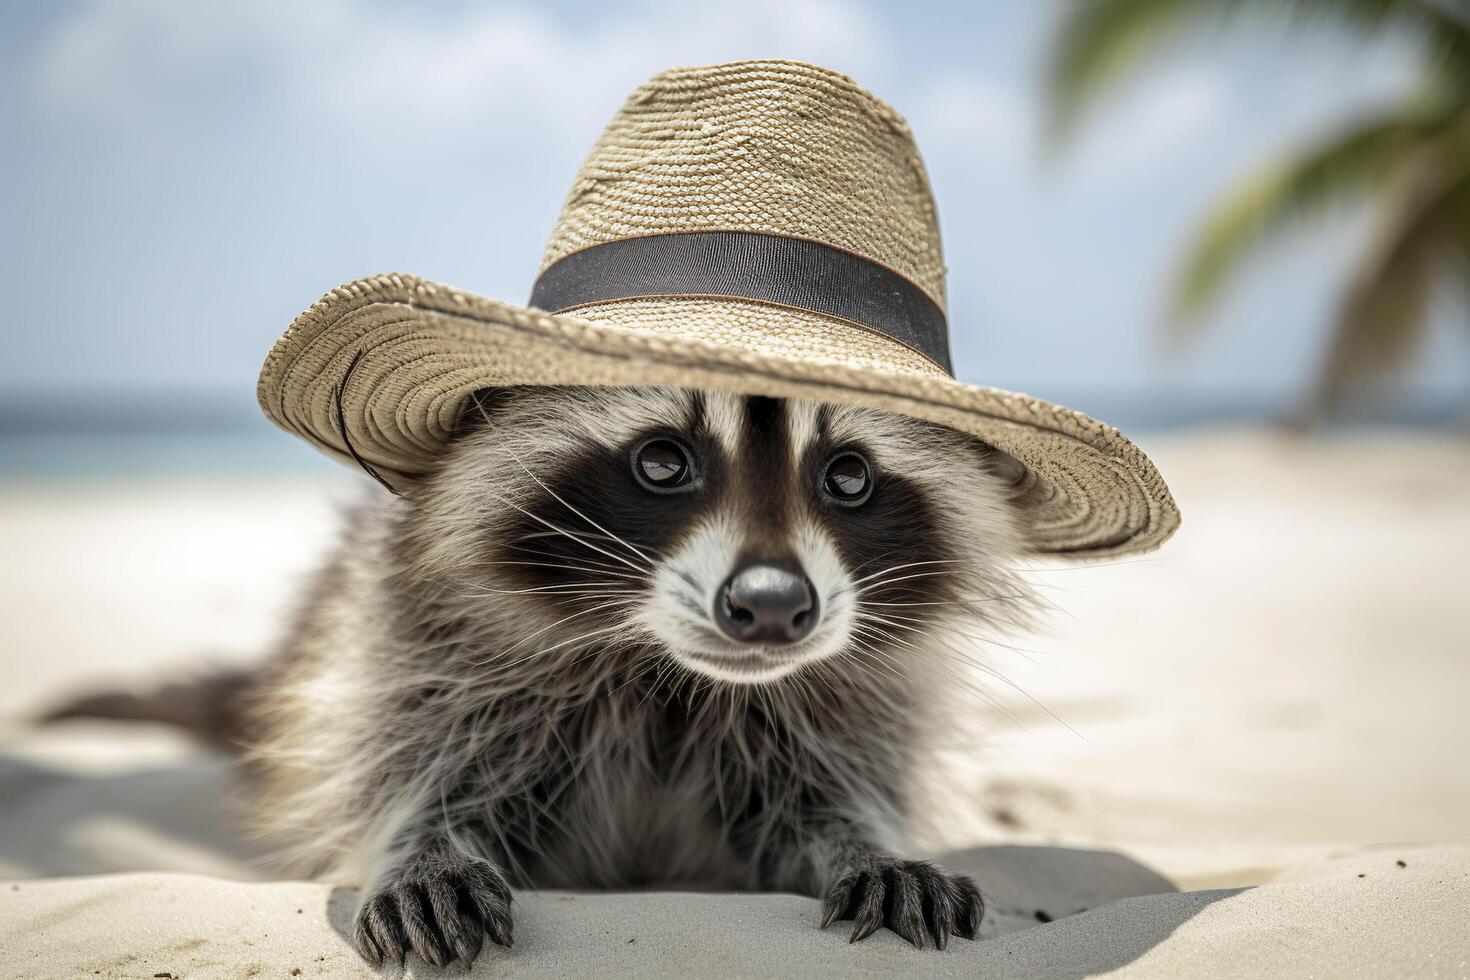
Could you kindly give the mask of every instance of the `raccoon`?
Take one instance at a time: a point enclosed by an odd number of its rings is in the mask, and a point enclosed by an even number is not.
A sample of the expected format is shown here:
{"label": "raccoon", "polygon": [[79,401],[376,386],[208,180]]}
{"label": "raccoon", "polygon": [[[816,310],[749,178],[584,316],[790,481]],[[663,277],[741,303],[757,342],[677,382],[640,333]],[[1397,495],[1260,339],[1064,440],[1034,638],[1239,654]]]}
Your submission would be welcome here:
{"label": "raccoon", "polygon": [[924,752],[965,667],[952,630],[1020,625],[1031,598],[1013,569],[1019,536],[1006,457],[956,431],[874,409],[673,388],[525,387],[481,392],[439,468],[399,497],[383,496],[353,513],[340,550],[322,571],[279,658],[255,689],[249,764],[259,781],[259,823],[300,869],[363,885],[353,941],[368,962],[402,961],[410,950],[435,966],[473,961],[484,941],[512,945],[512,887],[629,888],[646,886],[793,891],[823,900],[822,926],[851,918],[855,942],[886,926],[917,946],[976,936],[984,906],[974,881],[902,855]]}

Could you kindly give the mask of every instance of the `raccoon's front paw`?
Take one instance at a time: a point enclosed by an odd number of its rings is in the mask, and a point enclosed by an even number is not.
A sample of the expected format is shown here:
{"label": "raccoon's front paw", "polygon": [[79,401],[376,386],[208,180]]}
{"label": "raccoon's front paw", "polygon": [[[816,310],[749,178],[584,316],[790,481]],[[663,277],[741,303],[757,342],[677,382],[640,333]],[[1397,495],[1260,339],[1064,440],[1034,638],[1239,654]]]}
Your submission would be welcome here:
{"label": "raccoon's front paw", "polygon": [[862,940],[884,925],[921,949],[925,944],[925,933],[931,935],[937,949],[944,949],[952,932],[972,941],[977,934],[984,909],[983,899],[973,880],[966,876],[947,874],[927,862],[878,857],[844,871],[829,885],[824,904],[823,929],[839,918],[856,920],[849,942]]}
{"label": "raccoon's front paw", "polygon": [[456,861],[438,857],[411,865],[390,876],[363,903],[355,921],[354,942],[362,957],[377,967],[390,960],[402,964],[409,949],[430,964],[441,968],[456,960],[468,967],[480,951],[485,934],[499,946],[512,946],[511,892],[500,872],[489,863]]}

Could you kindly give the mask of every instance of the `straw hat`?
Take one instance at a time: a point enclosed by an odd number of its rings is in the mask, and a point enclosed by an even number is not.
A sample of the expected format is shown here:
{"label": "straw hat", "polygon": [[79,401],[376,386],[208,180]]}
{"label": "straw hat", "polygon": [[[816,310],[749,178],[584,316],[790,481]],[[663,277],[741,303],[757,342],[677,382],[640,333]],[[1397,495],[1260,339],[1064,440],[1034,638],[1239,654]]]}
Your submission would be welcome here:
{"label": "straw hat", "polygon": [[1180,519],[1164,481],[1143,453],[1113,428],[1073,411],[1024,395],[958,383],[950,374],[944,271],[935,209],[924,168],[907,125],[899,114],[840,74],[799,62],[753,61],[664,71],[636,90],[605,130],[579,172],[545,252],[528,309],[406,275],[380,275],[334,289],[295,320],[267,357],[257,386],[260,405],[271,420],[337,458],[355,461],[400,490],[434,467],[473,391],[501,385],[676,385],[865,405],[927,419],[973,435],[1019,460],[1031,552],[1088,557],[1143,551],[1163,543]]}

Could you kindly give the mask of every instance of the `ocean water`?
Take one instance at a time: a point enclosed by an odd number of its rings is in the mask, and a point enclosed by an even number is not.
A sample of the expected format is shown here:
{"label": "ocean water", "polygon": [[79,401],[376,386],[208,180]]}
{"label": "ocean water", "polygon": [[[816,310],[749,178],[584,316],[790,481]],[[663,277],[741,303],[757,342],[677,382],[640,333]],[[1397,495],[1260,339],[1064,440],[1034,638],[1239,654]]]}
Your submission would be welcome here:
{"label": "ocean water", "polygon": [[339,465],[311,449],[302,441],[263,425],[260,430],[227,427],[214,431],[152,429],[93,431],[86,430],[25,432],[7,431],[0,434],[0,477],[78,478],[182,473],[218,473],[301,474],[338,469]]}

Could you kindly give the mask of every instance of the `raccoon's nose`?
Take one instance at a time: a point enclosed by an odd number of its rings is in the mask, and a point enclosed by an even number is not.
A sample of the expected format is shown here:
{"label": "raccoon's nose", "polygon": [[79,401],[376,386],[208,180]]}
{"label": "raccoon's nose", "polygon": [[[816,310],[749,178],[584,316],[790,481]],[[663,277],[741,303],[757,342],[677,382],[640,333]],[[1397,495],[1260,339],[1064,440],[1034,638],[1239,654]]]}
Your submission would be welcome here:
{"label": "raccoon's nose", "polygon": [[737,570],[722,586],[715,600],[714,617],[721,629],[730,637],[743,642],[773,644],[796,642],[809,634],[817,622],[817,602],[811,583],[803,574],[775,564],[753,563]]}

